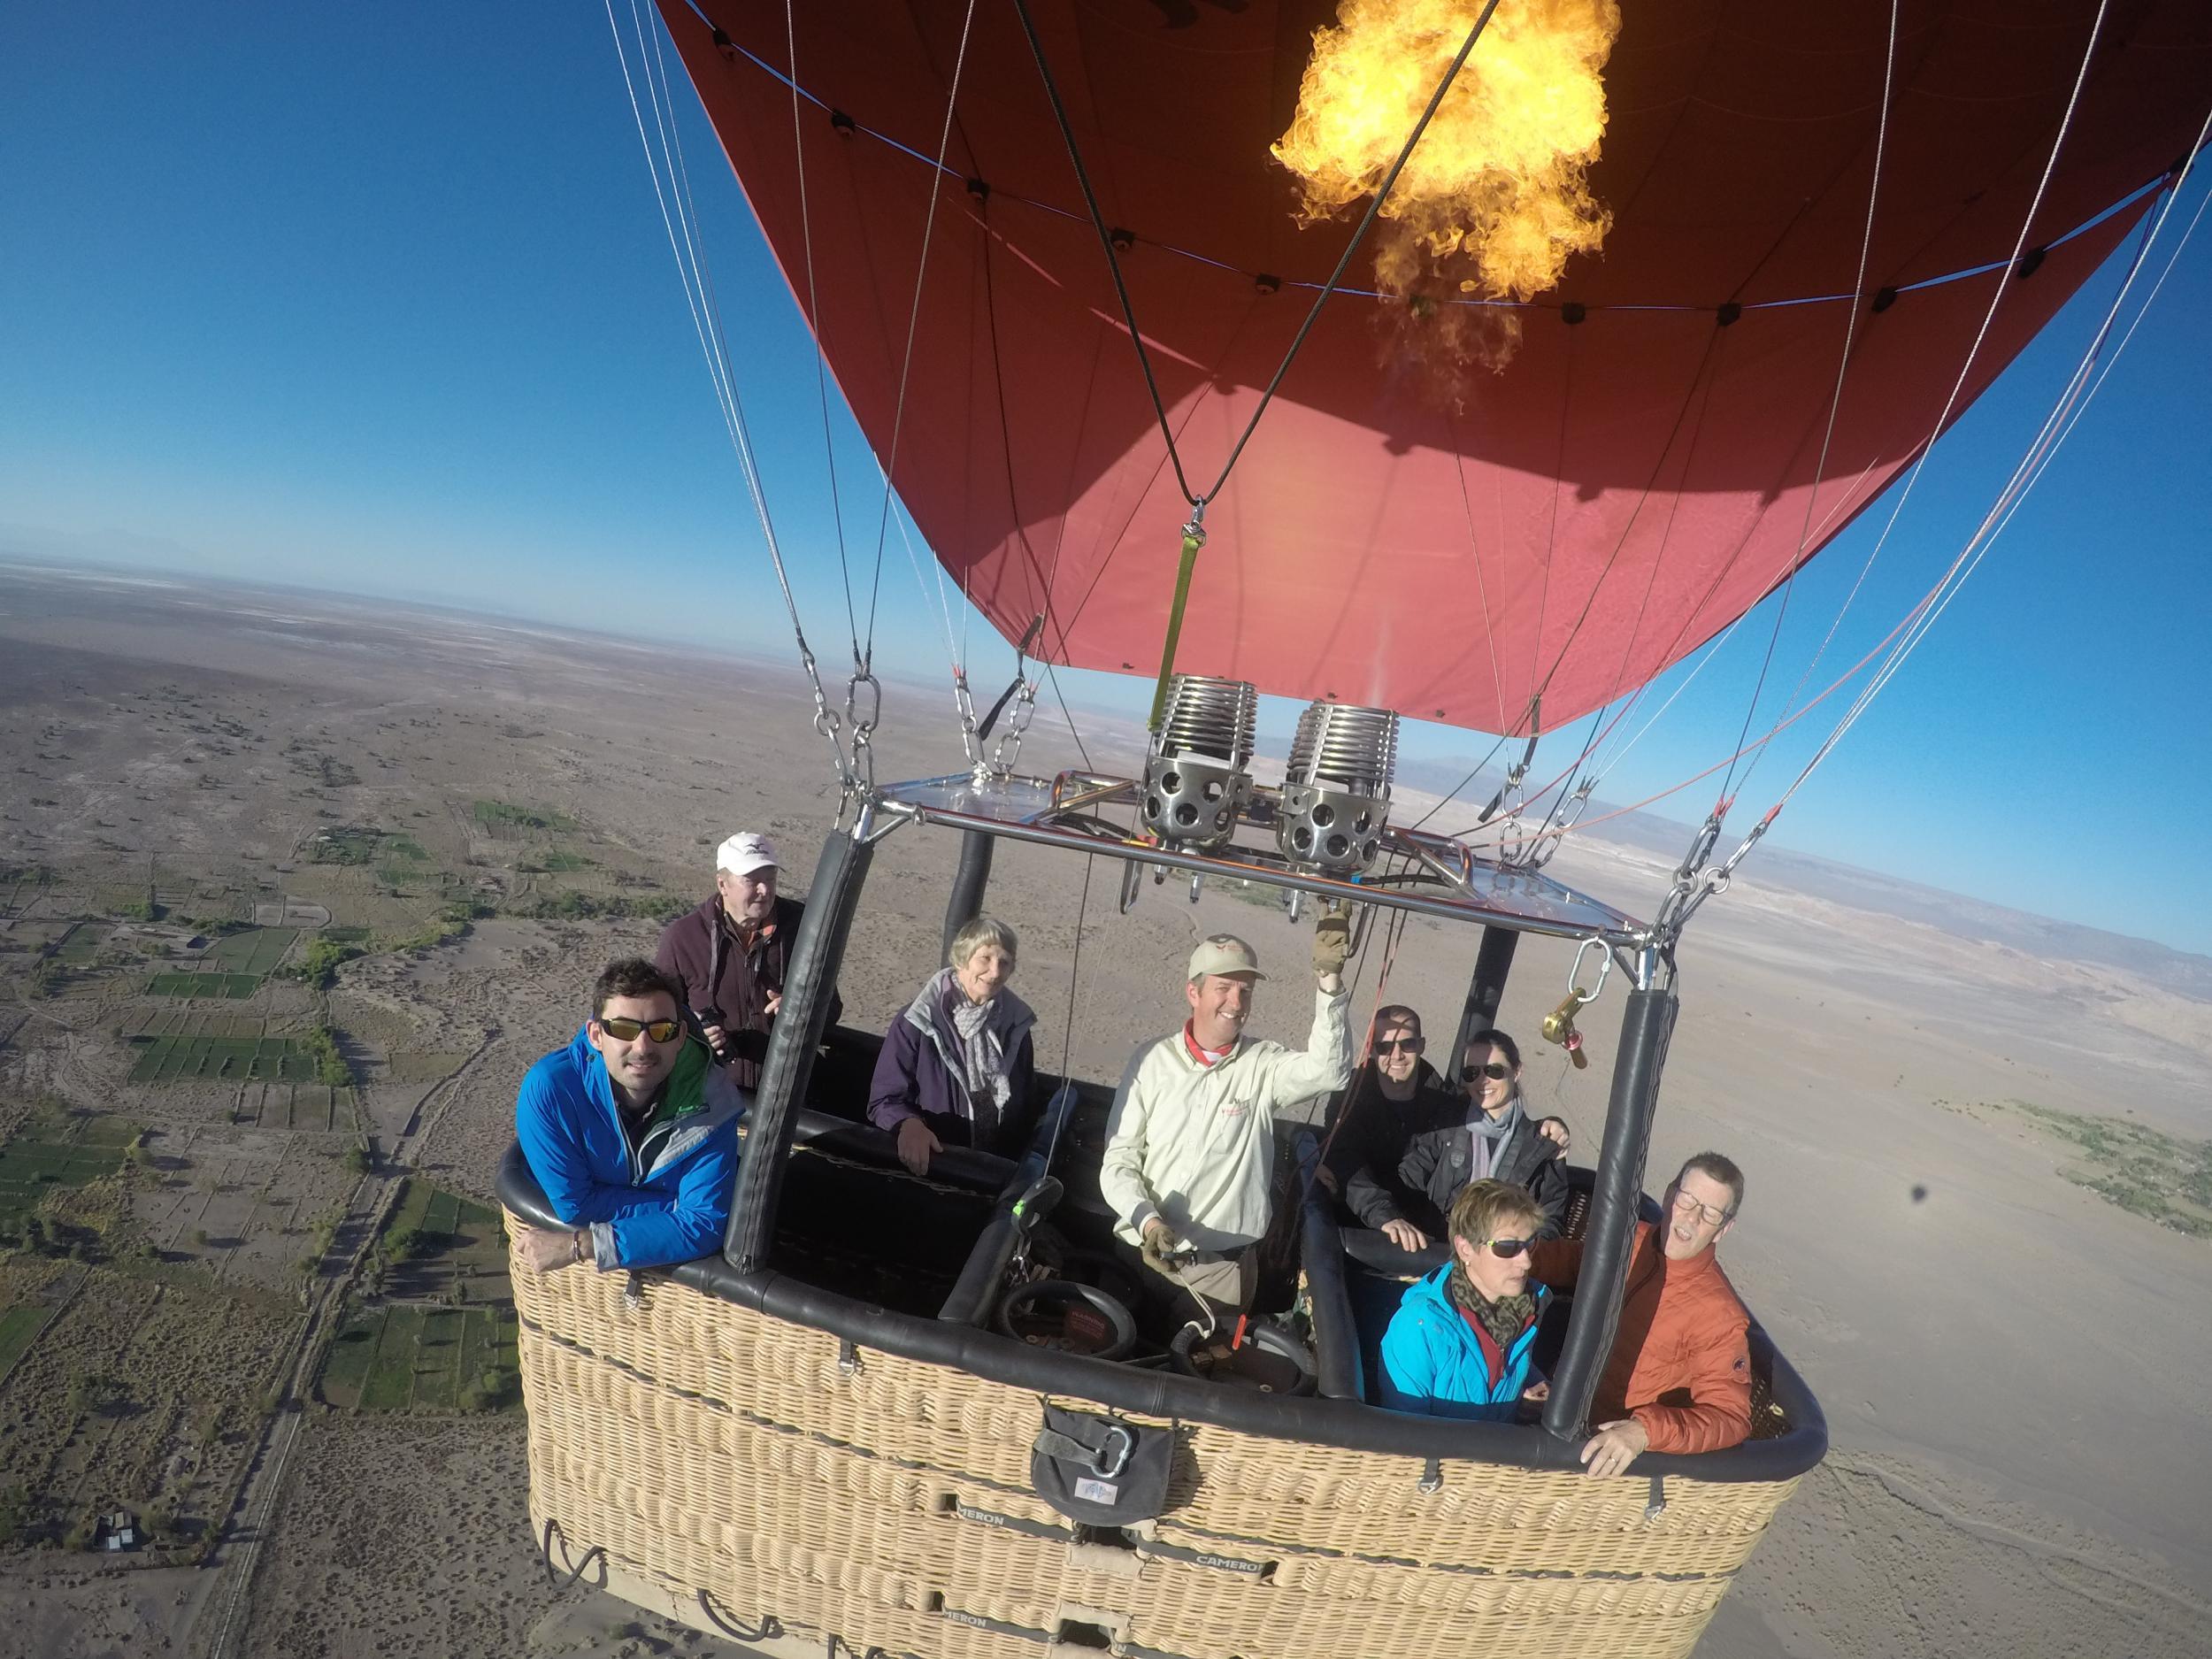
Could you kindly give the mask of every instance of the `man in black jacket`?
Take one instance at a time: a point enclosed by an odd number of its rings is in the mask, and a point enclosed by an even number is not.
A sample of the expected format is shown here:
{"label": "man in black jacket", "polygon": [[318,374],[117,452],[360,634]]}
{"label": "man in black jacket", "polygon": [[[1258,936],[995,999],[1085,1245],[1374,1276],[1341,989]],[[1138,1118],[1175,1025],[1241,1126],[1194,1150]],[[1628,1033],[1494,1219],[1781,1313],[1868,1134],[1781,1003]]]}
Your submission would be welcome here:
{"label": "man in black jacket", "polygon": [[[803,910],[800,902],[778,895],[779,859],[774,845],[763,834],[742,831],[727,838],[717,849],[716,894],[695,910],[672,921],[662,933],[657,957],[658,968],[680,983],[705,1041],[740,1088],[756,1087]],[[827,1024],[837,1023],[842,1005],[832,988]]]}
{"label": "man in black jacket", "polygon": [[[1386,1100],[1366,1102],[1372,1118],[1363,1156],[1344,1182],[1344,1199],[1363,1225],[1382,1231],[1402,1249],[1417,1250],[1444,1235],[1444,1218],[1458,1192],[1476,1179],[1498,1179],[1527,1187],[1535,1197],[1544,1223],[1540,1237],[1556,1237],[1569,1193],[1561,1157],[1571,1137],[1566,1125],[1555,1117],[1537,1120],[1526,1117],[1519,1093],[1520,1057],[1511,1037],[1487,1029],[1471,1037],[1458,1071],[1465,1093],[1419,1087],[1411,1065],[1403,1064],[1402,1103],[1388,1099],[1387,1072],[1378,1079]],[[1385,1010],[1399,1018],[1386,1033],[1379,1018],[1374,1043],[1378,1072],[1392,1057],[1384,1048],[1386,1034],[1401,1054],[1407,1035],[1419,1041],[1419,1022],[1408,1009]]]}
{"label": "man in black jacket", "polygon": [[1448,1087],[1424,1056],[1425,1045],[1419,1015],[1405,1004],[1379,1008],[1371,1031],[1368,1061],[1358,1069],[1337,1106],[1341,1119],[1335,1131],[1325,1172],[1362,1225],[1385,1233],[1401,1248],[1417,1251],[1428,1241],[1419,1227],[1406,1217],[1406,1195],[1397,1192],[1396,1170],[1416,1133],[1463,1111],[1464,1099]]}

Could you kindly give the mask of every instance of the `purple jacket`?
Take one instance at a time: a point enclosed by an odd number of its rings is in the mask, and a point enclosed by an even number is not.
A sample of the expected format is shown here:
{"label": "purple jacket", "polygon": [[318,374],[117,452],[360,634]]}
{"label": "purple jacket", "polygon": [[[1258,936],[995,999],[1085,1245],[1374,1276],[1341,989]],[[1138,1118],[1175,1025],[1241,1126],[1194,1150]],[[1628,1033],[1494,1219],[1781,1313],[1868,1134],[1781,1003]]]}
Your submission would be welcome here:
{"label": "purple jacket", "polygon": [[[948,1069],[937,1048],[902,1010],[887,1029],[872,1076],[867,1118],[878,1127],[895,1132],[903,1119],[922,1117],[942,1145],[973,1145],[972,1103]],[[1033,1124],[1034,1060],[1031,1033],[1025,1029],[1016,1048],[1009,1071],[1010,1092],[1003,1117],[984,1149],[1005,1156],[1016,1155],[1025,1144]]]}

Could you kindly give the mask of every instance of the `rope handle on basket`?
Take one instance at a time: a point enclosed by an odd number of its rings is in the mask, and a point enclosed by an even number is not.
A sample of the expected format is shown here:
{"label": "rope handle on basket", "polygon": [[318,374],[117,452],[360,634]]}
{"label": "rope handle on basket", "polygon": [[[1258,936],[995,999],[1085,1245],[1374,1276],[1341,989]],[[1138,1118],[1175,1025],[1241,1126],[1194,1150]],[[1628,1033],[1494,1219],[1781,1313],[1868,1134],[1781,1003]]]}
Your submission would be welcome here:
{"label": "rope handle on basket", "polygon": [[1644,1522],[1647,1525],[1655,1523],[1668,1507],[1664,1491],[1663,1476],[1653,1475],[1650,1479],[1649,1497],[1643,1514]]}
{"label": "rope handle on basket", "polygon": [[557,1518],[548,1517],[541,1540],[541,1553],[552,1588],[557,1594],[580,1582],[596,1557],[601,1570],[600,1588],[604,1586],[607,1564],[606,1552],[603,1546],[593,1546],[569,1570],[565,1578],[553,1563],[552,1548],[555,1539],[560,1538],[564,1558],[569,1555],[566,1540]]}
{"label": "rope handle on basket", "polygon": [[696,1593],[697,1604],[702,1613],[716,1629],[732,1640],[748,1643],[780,1640],[786,1632],[779,1618],[772,1613],[763,1615],[758,1628],[751,1630],[726,1619],[716,1610],[708,1590],[702,1586]]}
{"label": "rope handle on basket", "polygon": [[1417,1491],[1424,1494],[1432,1494],[1440,1489],[1443,1483],[1443,1477],[1440,1458],[1430,1455],[1425,1462],[1422,1476],[1417,1483]]}

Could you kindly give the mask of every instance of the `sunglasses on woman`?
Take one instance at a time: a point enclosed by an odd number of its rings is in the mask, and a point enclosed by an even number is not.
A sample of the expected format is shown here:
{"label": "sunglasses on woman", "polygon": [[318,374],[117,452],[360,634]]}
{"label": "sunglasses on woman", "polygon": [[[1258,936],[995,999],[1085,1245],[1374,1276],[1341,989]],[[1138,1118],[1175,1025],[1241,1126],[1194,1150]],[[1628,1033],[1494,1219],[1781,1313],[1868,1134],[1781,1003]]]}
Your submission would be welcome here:
{"label": "sunglasses on woman", "polygon": [[641,1033],[656,1044],[665,1044],[675,1040],[682,1031],[681,1021],[672,1018],[643,1021],[624,1017],[612,1017],[599,1020],[600,1027],[610,1036],[620,1041],[634,1041]]}
{"label": "sunglasses on woman", "polygon": [[1506,1063],[1494,1061],[1484,1064],[1462,1065],[1458,1079],[1463,1083],[1473,1083],[1479,1079],[1502,1081],[1511,1075],[1511,1068]]}
{"label": "sunglasses on woman", "polygon": [[1509,1260],[1516,1258],[1531,1249],[1535,1240],[1528,1239],[1502,1238],[1472,1241],[1479,1249],[1486,1247],[1495,1257]]}

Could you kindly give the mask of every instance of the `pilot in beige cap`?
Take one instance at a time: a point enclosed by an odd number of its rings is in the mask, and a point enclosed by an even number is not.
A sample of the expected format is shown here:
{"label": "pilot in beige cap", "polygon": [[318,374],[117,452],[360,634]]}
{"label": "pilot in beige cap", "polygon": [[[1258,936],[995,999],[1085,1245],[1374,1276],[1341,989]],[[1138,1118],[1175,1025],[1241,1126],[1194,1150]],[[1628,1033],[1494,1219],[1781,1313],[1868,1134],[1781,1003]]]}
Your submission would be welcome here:
{"label": "pilot in beige cap", "polygon": [[1180,1032],[1145,1045],[1134,1055],[1112,1106],[1102,1171],[1101,1189],[1118,1214],[1117,1233],[1124,1250],[1148,1270],[1139,1276],[1150,1300],[1210,1334],[1248,1309],[1256,1280],[1257,1245],[1270,1221],[1276,1110],[1342,1087],[1353,1068],[1343,971],[1348,941],[1348,919],[1332,912],[1317,925],[1312,954],[1317,983],[1313,1023],[1303,1052],[1243,1035],[1261,974],[1254,948],[1235,934],[1217,934],[1201,941],[1189,957],[1185,991],[1189,1014]]}

